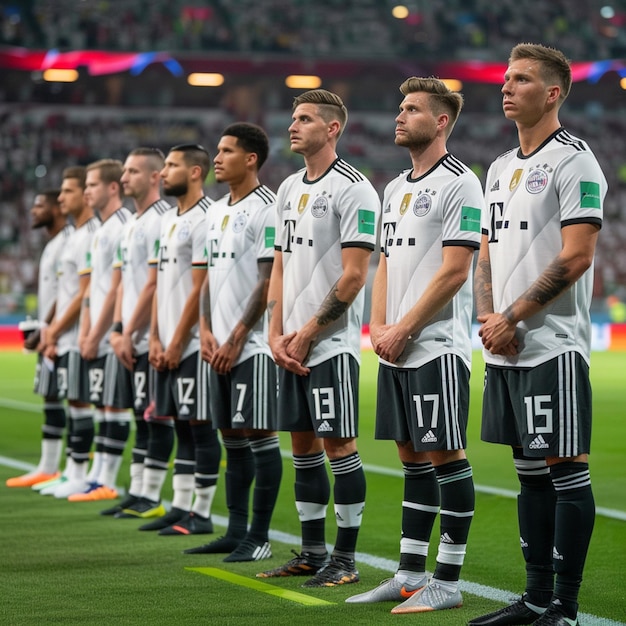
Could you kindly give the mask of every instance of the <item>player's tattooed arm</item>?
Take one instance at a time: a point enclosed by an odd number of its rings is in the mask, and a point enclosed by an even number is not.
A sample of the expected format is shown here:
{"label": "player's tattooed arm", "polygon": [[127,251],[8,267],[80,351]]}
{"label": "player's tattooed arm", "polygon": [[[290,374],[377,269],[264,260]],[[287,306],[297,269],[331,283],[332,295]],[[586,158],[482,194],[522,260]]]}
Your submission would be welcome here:
{"label": "player's tattooed arm", "polygon": [[478,317],[493,313],[493,302],[492,287],[491,268],[489,258],[479,258],[476,267],[474,282],[474,288],[476,309]]}
{"label": "player's tattooed arm", "polygon": [[251,329],[262,316],[266,309],[270,310],[267,302],[267,298],[270,276],[272,269],[272,262],[260,262],[258,265],[259,278],[250,297],[245,310],[242,315],[241,322],[246,328]]}
{"label": "player's tattooed arm", "polygon": [[204,323],[206,328],[210,330],[212,326],[211,325],[210,297],[210,291],[208,283],[208,276],[204,282],[202,286],[200,297],[200,315]]}
{"label": "player's tattooed arm", "polygon": [[350,303],[342,301],[337,297],[338,287],[338,280],[333,286],[320,307],[316,315],[317,324],[320,326],[326,326],[340,318],[348,308]]}

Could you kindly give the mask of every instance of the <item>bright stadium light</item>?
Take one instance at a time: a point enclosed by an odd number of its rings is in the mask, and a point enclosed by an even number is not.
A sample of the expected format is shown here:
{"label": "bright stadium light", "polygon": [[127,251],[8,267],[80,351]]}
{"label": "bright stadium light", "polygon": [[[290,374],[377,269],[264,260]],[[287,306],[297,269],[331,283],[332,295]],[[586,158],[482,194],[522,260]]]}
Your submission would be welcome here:
{"label": "bright stadium light", "polygon": [[224,75],[217,73],[193,73],[188,76],[187,81],[189,85],[203,87],[216,87],[221,86],[224,82]]}
{"label": "bright stadium light", "polygon": [[321,87],[322,81],[320,77],[313,75],[289,75],[285,80],[285,84],[288,88],[297,89],[315,89]]}
{"label": "bright stadium light", "polygon": [[460,92],[463,87],[463,83],[460,80],[456,79],[441,79],[441,80],[451,91]]}
{"label": "bright stadium light", "polygon": [[403,5],[398,5],[392,8],[392,16],[397,19],[405,19],[409,16],[409,11],[407,7]]}
{"label": "bright stadium light", "polygon": [[620,79],[620,87],[624,90],[626,90],[626,77],[624,77]]}
{"label": "bright stadium light", "polygon": [[66,82],[64,83],[75,82],[78,78],[78,71],[74,69],[48,69],[44,71],[42,76],[45,81],[50,82]]}

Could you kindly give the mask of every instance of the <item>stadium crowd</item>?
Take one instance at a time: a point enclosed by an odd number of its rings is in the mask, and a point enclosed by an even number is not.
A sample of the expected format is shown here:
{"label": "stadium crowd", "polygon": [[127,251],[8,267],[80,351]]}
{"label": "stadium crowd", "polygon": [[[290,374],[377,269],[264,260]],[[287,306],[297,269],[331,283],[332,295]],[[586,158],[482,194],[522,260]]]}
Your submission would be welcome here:
{"label": "stadium crowd", "polygon": [[282,0],[241,0],[236,3],[214,0],[202,3],[191,0],[138,0],[131,3],[114,0],[92,3],[73,0],[30,0],[29,2],[7,3],[0,17],[0,43],[33,48],[196,51],[225,51],[275,53],[318,57],[341,56],[371,56],[372,42],[376,41],[376,54],[389,57],[415,53],[432,58],[465,58],[500,59],[517,42],[531,37],[539,41],[558,41],[564,52],[573,59],[609,58],[623,55],[626,45],[626,34],[623,27],[626,17],[626,4],[621,0],[612,3],[613,12],[603,16],[599,11],[606,3],[597,1],[580,3],[557,0],[539,5],[535,0],[505,0],[495,3],[486,0],[418,1],[406,2],[409,14],[404,20],[392,17],[392,8],[401,3],[394,0],[297,0],[289,2]]}

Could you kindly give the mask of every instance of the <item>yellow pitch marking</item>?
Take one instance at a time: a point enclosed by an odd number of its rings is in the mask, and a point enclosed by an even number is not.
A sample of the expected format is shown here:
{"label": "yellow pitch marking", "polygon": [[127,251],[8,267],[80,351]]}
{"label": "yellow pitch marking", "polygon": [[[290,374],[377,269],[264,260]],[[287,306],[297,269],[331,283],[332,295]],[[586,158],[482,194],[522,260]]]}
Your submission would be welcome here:
{"label": "yellow pitch marking", "polygon": [[187,567],[186,570],[193,571],[257,591],[308,606],[332,605],[336,603],[309,596],[305,594],[280,588],[253,578],[246,577],[216,568],[208,567],[199,567],[195,568]]}

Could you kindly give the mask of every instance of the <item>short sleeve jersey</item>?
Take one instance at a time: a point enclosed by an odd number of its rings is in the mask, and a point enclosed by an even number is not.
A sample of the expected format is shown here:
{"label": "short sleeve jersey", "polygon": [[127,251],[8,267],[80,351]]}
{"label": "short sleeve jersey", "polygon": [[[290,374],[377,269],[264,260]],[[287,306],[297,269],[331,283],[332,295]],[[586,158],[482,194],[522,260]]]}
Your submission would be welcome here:
{"label": "short sleeve jersey", "polygon": [[[248,305],[250,297],[258,282],[258,263],[273,261],[275,238],[275,195],[268,187],[261,185],[236,203],[230,205],[230,194],[224,197],[212,205],[207,214],[207,249],[212,331],[219,345],[224,344],[235,326],[241,319]],[[272,355],[267,342],[266,316],[263,316],[249,332],[236,365],[256,354]]]}
{"label": "short sleeve jersey", "polygon": [[[421,297],[442,264],[442,249],[446,246],[464,246],[478,250],[480,243],[480,221],[484,200],[481,184],[475,174],[454,156],[447,154],[426,173],[418,178],[411,178],[409,170],[388,184],[384,192],[381,237],[381,251],[385,256],[387,271],[386,322],[393,325],[402,319]],[[387,365],[403,368],[417,368],[446,353],[457,354],[470,368],[471,364],[472,274],[456,294],[420,331],[410,338],[398,361]]]}
{"label": "short sleeve jersey", "polygon": [[[56,310],[56,319],[61,318],[74,298],[78,294],[80,277],[91,274],[90,262],[89,260],[92,238],[101,224],[98,218],[92,217],[72,233],[67,240],[58,265],[58,290]],[[78,350],[78,320],[73,326],[59,337],[57,344],[57,351],[59,355],[63,355],[71,349]]]}
{"label": "short sleeve jersey", "polygon": [[[488,236],[494,311],[503,311],[531,286],[562,249],[561,229],[569,225],[589,223],[601,226],[607,183],[598,163],[587,144],[561,128],[554,133],[532,154],[524,157],[519,149],[510,151],[497,158],[490,167],[486,183],[486,209],[482,222],[483,233]],[[517,334],[522,349],[513,357],[494,355],[485,350],[486,363],[509,367],[533,367],[568,351],[577,351],[589,362],[591,337],[590,312],[593,277],[592,266],[572,287],[535,315],[519,323]]]}
{"label": "short sleeve jersey", "polygon": [[67,225],[47,242],[42,252],[39,264],[38,287],[38,319],[44,322],[55,303],[57,298],[58,282],[58,268],[61,256],[67,244],[67,240],[75,228],[71,225]]}
{"label": "short sleeve jersey", "polygon": [[[343,272],[342,261],[342,249],[346,247],[359,247],[374,251],[377,243],[377,231],[380,214],[380,202],[376,192],[365,176],[342,159],[337,159],[321,177],[312,181],[306,180],[305,169],[288,177],[281,185],[277,193],[276,249],[282,253],[283,277],[282,309],[283,315],[283,330],[285,334],[298,330],[318,312],[321,305]],[[314,343],[307,361],[307,366],[314,366],[339,354],[348,353],[360,362],[360,342],[364,300],[364,289],[357,297],[340,318],[331,324],[318,337]]]}
{"label": "short sleeve jersey", "polygon": [[[122,233],[114,267],[120,269],[122,273],[123,296],[122,303],[122,324],[128,323],[135,310],[135,306],[148,278],[148,271],[150,266],[156,266],[158,260],[161,219],[164,213],[173,209],[165,200],[158,200],[149,207],[141,215],[133,214],[124,226]],[[133,345],[137,354],[145,354],[148,350],[148,343],[149,323],[145,328],[137,330],[133,337]]]}
{"label": "short sleeve jersey", "polygon": [[[182,214],[176,209],[167,212],[162,216],[160,232],[157,283],[157,314],[159,337],[164,349],[170,344],[193,286],[192,269],[206,270],[207,265],[206,250],[206,212],[212,202],[206,195],[194,206]],[[199,350],[199,332],[197,322],[191,330],[190,339],[182,355],[183,359]]]}
{"label": "short sleeve jersey", "polygon": [[[108,217],[94,234],[91,244],[90,261],[91,272],[90,287],[90,319],[92,327],[96,324],[101,315],[107,295],[110,291],[114,264],[116,258],[123,227],[130,219],[133,214],[125,207],[121,207]],[[98,356],[102,356],[112,350],[109,343],[109,335],[105,332],[98,347]]]}

